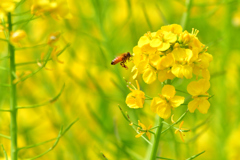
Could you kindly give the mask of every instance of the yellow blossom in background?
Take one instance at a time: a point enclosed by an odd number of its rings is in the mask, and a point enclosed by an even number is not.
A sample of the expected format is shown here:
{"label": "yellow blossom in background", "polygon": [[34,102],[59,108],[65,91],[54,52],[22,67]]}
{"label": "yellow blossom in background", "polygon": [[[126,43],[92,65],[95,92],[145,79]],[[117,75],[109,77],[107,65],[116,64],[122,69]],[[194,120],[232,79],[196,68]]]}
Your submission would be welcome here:
{"label": "yellow blossom in background", "polygon": [[208,80],[204,79],[200,79],[199,81],[193,81],[188,84],[187,89],[188,93],[192,95],[193,100],[188,103],[188,107],[189,111],[193,113],[197,108],[201,113],[206,114],[210,106],[210,104],[208,100],[208,94],[207,92],[210,87],[210,84]]}
{"label": "yellow blossom in background", "polygon": [[224,149],[226,150],[228,160],[235,160],[239,159],[240,155],[239,151],[240,145],[240,141],[238,140],[240,135],[240,130],[239,126],[237,127],[231,131],[227,139],[227,142]]}
{"label": "yellow blossom in background", "polygon": [[21,40],[26,37],[27,34],[26,33],[24,30],[18,30],[16,31],[11,33],[10,38],[10,42],[14,44],[19,44],[17,45],[21,46],[20,43]]}
{"label": "yellow blossom in background", "polygon": [[65,0],[50,1],[48,0],[35,0],[31,7],[31,13],[34,15],[38,16],[42,16],[46,13],[49,13],[54,19],[59,20],[66,18],[70,18],[72,17],[69,10],[67,1]]}
{"label": "yellow blossom in background", "polygon": [[[2,25],[0,25],[0,32],[3,32],[4,28],[4,26]],[[0,22],[1,22],[1,21],[0,20]]]}
{"label": "yellow blossom in background", "polygon": [[159,96],[161,97],[154,97],[151,103],[151,108],[153,112],[158,114],[160,117],[166,119],[170,117],[171,115],[171,109],[179,106],[184,103],[185,97],[177,96],[175,95],[176,93],[174,86],[170,85],[165,85],[162,89],[162,91],[160,95]]}
{"label": "yellow blossom in background", "polygon": [[0,18],[4,18],[4,17],[7,12],[11,12],[15,9],[16,3],[16,2],[20,2],[20,0],[1,0],[0,3]]}
{"label": "yellow blossom in background", "polygon": [[47,44],[51,46],[53,46],[53,44],[57,42],[59,39],[61,35],[61,32],[53,32],[55,33],[51,33],[48,37]]}
{"label": "yellow blossom in background", "polygon": [[240,26],[240,11],[236,12],[233,14],[232,21],[233,26],[238,27]]}
{"label": "yellow blossom in background", "polygon": [[133,89],[129,87],[129,88],[131,91],[132,92],[128,94],[126,98],[126,104],[127,104],[129,108],[133,108],[135,109],[139,108],[143,108],[144,101],[145,99],[145,94],[144,92],[140,90],[140,85],[139,87],[138,80],[137,82],[136,80],[137,88]]}
{"label": "yellow blossom in background", "polygon": [[[146,133],[146,135],[150,141],[151,138],[151,135],[149,131],[152,127],[152,125],[148,125],[150,126],[147,128],[146,127],[143,123],[140,122],[140,120],[138,120],[138,125],[141,127],[138,127],[137,131],[138,131],[140,132],[134,137],[138,138],[142,136],[142,135]],[[141,129],[143,131],[139,131]]]}

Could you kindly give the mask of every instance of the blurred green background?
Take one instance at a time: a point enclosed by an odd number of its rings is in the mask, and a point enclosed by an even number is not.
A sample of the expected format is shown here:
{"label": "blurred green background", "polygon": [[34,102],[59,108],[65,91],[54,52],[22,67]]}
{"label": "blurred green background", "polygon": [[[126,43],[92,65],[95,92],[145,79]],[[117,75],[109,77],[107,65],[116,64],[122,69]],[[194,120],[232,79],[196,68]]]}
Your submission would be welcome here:
{"label": "blurred green background", "polygon": [[[184,30],[191,32],[192,28],[199,29],[198,37],[201,42],[209,47],[208,52],[214,56],[209,69],[211,76],[211,87],[209,93],[215,96],[209,100],[211,105],[208,113],[204,115],[195,110],[195,114],[188,113],[185,118],[183,127],[192,130],[186,134],[184,144],[172,129],[162,135],[160,145],[160,156],[176,159],[185,159],[205,150],[206,152],[195,159],[225,159],[234,160],[240,159],[240,143],[239,139],[240,133],[239,81],[240,59],[240,5],[238,0],[204,0],[192,1],[188,13],[186,6],[186,2],[182,0],[153,0],[149,1],[141,0],[69,0],[68,4],[72,15],[71,19],[57,21],[48,16],[36,19],[24,25],[15,25],[14,29],[23,28],[28,36],[24,42],[23,47],[45,43],[49,34],[55,31],[59,31],[63,33],[58,45],[62,50],[68,42],[70,46],[59,58],[64,64],[51,61],[45,66],[51,70],[43,70],[27,80],[17,85],[18,106],[40,103],[50,99],[59,93],[63,84],[65,83],[65,89],[57,101],[42,107],[31,109],[23,109],[18,111],[18,143],[20,147],[37,143],[57,137],[61,125],[66,126],[79,117],[79,120],[61,139],[55,149],[39,159],[71,159],[76,160],[81,159],[85,160],[92,159],[117,159],[121,160],[138,159],[145,156],[148,145],[142,138],[135,138],[136,133],[124,118],[118,108],[118,104],[128,113],[131,119],[136,123],[139,118],[146,125],[154,124],[155,114],[150,111],[150,102],[146,101],[143,109],[134,110],[127,107],[125,103],[126,96],[130,92],[123,77],[134,84],[131,74],[132,63],[126,63],[130,69],[126,70],[119,65],[113,66],[109,63],[120,53],[131,52],[141,36],[148,31],[156,31],[164,25],[171,24],[181,24],[182,18],[186,11],[189,16]],[[48,52],[46,45],[33,48],[16,51],[17,72],[20,74],[35,70],[39,67],[36,62],[27,66],[20,63],[39,60],[42,53]],[[50,142],[35,148],[19,151],[19,159],[28,158],[43,152],[52,146],[54,142]],[[145,93],[152,97],[160,93],[161,85],[158,81],[147,86],[139,76],[138,78],[141,88]],[[9,126],[10,118],[8,113],[0,112],[0,133],[9,135]],[[0,108],[9,108],[9,88],[0,86]],[[15,13],[20,13],[30,9],[30,0],[27,1],[16,9]],[[10,141],[0,137],[0,144],[3,144],[10,157]],[[5,42],[0,41],[0,52],[1,56],[7,55],[7,46]],[[8,83],[8,72],[1,70],[0,83]],[[174,111],[174,117],[179,117],[188,107],[184,106]],[[30,14],[12,18],[14,22],[30,18]],[[0,66],[9,67],[9,59],[0,59]],[[186,86],[180,81],[176,84],[179,89],[186,90]],[[3,152],[0,150],[0,155],[3,160]],[[2,39],[4,33],[0,33]]]}

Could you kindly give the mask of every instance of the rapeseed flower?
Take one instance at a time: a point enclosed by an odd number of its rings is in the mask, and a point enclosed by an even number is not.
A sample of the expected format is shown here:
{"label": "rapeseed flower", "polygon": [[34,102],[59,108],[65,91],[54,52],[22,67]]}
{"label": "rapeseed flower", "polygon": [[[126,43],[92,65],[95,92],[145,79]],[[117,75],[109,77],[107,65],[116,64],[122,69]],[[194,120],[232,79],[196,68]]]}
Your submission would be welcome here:
{"label": "rapeseed flower", "polygon": [[26,33],[24,30],[18,30],[16,31],[11,33],[10,36],[10,42],[13,44],[19,44],[17,45],[21,46],[20,43],[21,40],[26,37],[27,34]]}
{"label": "rapeseed flower", "polygon": [[70,18],[72,17],[69,10],[68,5],[66,0],[58,0],[54,1],[46,0],[35,0],[31,7],[31,12],[33,15],[40,16],[44,16],[44,14],[49,13],[54,19],[58,20],[66,18]]}
{"label": "rapeseed flower", "polygon": [[197,79],[199,75],[202,75],[203,78],[209,80],[210,78],[210,74],[208,68],[210,63],[213,59],[212,55],[206,52],[202,53],[201,52],[198,56],[197,60],[194,62],[193,71],[193,73],[196,75]]}
{"label": "rapeseed flower", "polygon": [[173,56],[175,60],[175,62],[171,70],[174,75],[179,78],[183,78],[184,77],[188,79],[192,78],[192,68],[191,63],[190,61],[193,55],[192,50],[188,49],[180,48],[175,48],[172,52]]}
{"label": "rapeseed flower", "polygon": [[61,35],[61,32],[53,32],[55,33],[51,33],[48,37],[47,44],[51,46],[53,46],[53,44],[57,42],[59,39]]}
{"label": "rapeseed flower", "polygon": [[140,90],[140,87],[138,81],[136,81],[137,87],[138,88],[133,87],[135,88],[133,89],[129,87],[129,88],[131,91],[132,92],[128,94],[126,98],[126,103],[129,108],[133,108],[135,109],[139,108],[143,108],[143,106],[145,98],[145,94],[144,92]]}
{"label": "rapeseed flower", "polygon": [[207,47],[198,40],[197,35],[199,31],[193,28],[191,33],[184,31],[183,33],[181,25],[173,24],[171,25],[164,26],[156,32],[148,32],[139,39],[138,44],[133,50],[134,55],[133,60],[134,65],[132,69],[133,76],[134,80],[138,75],[142,75],[144,82],[148,84],[153,83],[157,79],[161,82],[166,81],[164,80],[172,79],[176,77],[181,78],[191,79],[195,73],[197,80],[200,74],[204,79],[210,79],[210,74],[208,70],[209,63],[212,61],[212,56],[207,53]]}
{"label": "rapeseed flower", "polygon": [[134,137],[138,138],[142,136],[142,135],[146,133],[146,135],[150,141],[151,137],[149,130],[153,127],[152,126],[151,124],[147,129],[146,126],[142,123],[141,123],[139,119],[138,121],[138,125],[141,126],[137,128],[137,130],[139,133]]}
{"label": "rapeseed flower", "polygon": [[4,18],[4,17],[7,12],[11,12],[15,9],[16,5],[16,2],[20,2],[20,0],[1,0],[0,5],[0,18]]}
{"label": "rapeseed flower", "polygon": [[192,95],[193,100],[188,103],[188,108],[191,113],[193,113],[197,108],[201,113],[206,114],[210,106],[210,104],[208,100],[209,97],[208,96],[207,90],[210,88],[210,84],[208,80],[204,79],[201,79],[197,81],[193,81],[188,84],[187,89],[188,93]]}
{"label": "rapeseed flower", "polygon": [[179,128],[175,130],[175,134],[179,133],[180,137],[183,143],[184,141],[183,135],[184,136],[186,135],[184,134],[183,133],[184,130],[188,131],[186,129],[182,128],[182,126],[184,122],[185,121],[182,121],[179,126]]}
{"label": "rapeseed flower", "polygon": [[177,96],[175,95],[176,93],[174,86],[170,85],[165,85],[162,89],[162,91],[159,97],[154,97],[151,103],[151,108],[153,112],[158,114],[160,117],[166,119],[170,117],[171,115],[171,109],[179,106],[184,103],[185,98],[180,96]]}

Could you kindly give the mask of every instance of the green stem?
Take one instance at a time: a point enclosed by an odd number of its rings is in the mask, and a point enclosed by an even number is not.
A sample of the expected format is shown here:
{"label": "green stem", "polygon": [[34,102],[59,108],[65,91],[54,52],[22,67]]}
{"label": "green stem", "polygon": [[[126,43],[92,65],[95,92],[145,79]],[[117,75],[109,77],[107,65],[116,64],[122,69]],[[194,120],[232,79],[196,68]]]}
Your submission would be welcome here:
{"label": "green stem", "polygon": [[163,123],[162,124],[163,119],[158,116],[157,115],[158,121],[157,119],[158,123],[157,121],[158,124],[156,124],[160,127],[157,128],[153,144],[151,152],[150,157],[149,159],[151,160],[155,160],[156,158],[158,147],[159,142],[160,140],[161,134]]}
{"label": "green stem", "polygon": [[[160,139],[162,132],[162,130],[164,119],[160,117],[157,114],[156,117],[156,125],[154,126],[159,126],[156,129],[155,136],[153,140],[153,144],[152,148],[150,145],[148,152],[147,153],[146,159],[149,160],[155,160],[157,156],[158,147]],[[164,84],[162,85],[167,84],[171,84],[171,80],[166,80]]]}
{"label": "green stem", "polygon": [[186,28],[190,13],[190,11],[192,4],[192,0],[186,0],[186,4],[185,2],[186,6],[186,12],[183,13],[181,24],[183,29],[185,30]]}
{"label": "green stem", "polygon": [[[10,95],[10,111],[11,109],[10,115],[11,119],[10,126],[11,147],[11,159],[13,160],[17,160],[17,107],[17,102],[16,89],[16,85],[14,82],[15,76],[11,73],[15,73],[16,70],[15,65],[15,50],[11,43],[8,43],[8,49],[10,57]],[[11,13],[8,13],[8,17],[9,33],[9,37],[12,30],[12,26]]]}

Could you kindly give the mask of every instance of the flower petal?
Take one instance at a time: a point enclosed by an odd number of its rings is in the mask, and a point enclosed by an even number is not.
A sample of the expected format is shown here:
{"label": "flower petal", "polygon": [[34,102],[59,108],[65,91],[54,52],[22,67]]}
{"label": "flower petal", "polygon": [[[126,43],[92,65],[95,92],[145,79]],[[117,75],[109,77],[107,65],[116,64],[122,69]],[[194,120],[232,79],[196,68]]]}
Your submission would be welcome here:
{"label": "flower petal", "polygon": [[127,95],[126,100],[127,101],[125,101],[129,108],[135,108],[133,109],[139,108],[143,108],[143,107],[145,96],[144,92],[139,90],[133,90],[132,92]]}
{"label": "flower petal", "polygon": [[133,77],[132,75],[133,79],[136,79],[138,75],[138,71],[136,67],[137,66],[133,66],[132,70],[131,70]]}
{"label": "flower petal", "polygon": [[174,108],[179,106],[184,103],[185,97],[179,96],[175,96],[171,99],[170,100],[171,106],[174,107]]}
{"label": "flower petal", "polygon": [[172,99],[176,93],[174,86],[170,85],[164,85],[164,87],[162,89],[162,95],[168,99],[168,101],[171,97]]}
{"label": "flower petal", "polygon": [[150,84],[156,80],[156,71],[149,66],[144,72],[142,76],[145,83]]}
{"label": "flower petal", "polygon": [[210,73],[208,69],[203,69],[202,72],[202,77],[205,79],[210,80]]}
{"label": "flower petal", "polygon": [[201,79],[198,81],[199,85],[200,87],[201,85],[202,90],[201,94],[205,94],[210,87],[210,82],[208,80],[204,79]]}
{"label": "flower petal", "polygon": [[199,107],[196,109],[200,110],[198,111],[204,114],[206,114],[207,113],[210,106],[210,104],[208,100],[206,98],[202,97],[201,100],[200,104],[199,102]]}
{"label": "flower petal", "polygon": [[189,83],[187,87],[187,89],[188,93],[192,95],[192,96],[196,96],[200,95],[202,88],[203,87],[198,85],[200,84],[196,81],[193,81]]}
{"label": "flower petal", "polygon": [[176,64],[175,63],[171,69],[171,71],[176,77],[180,78],[183,78],[182,65]]}
{"label": "flower petal", "polygon": [[185,78],[190,79],[192,78],[192,67],[188,65],[184,65],[182,68],[182,74],[183,74]]}
{"label": "flower petal", "polygon": [[150,107],[151,105],[151,109],[155,114],[157,111],[158,104],[166,103],[165,102],[162,98],[158,97],[154,97],[152,101]]}
{"label": "flower petal", "polygon": [[157,113],[160,117],[164,119],[168,119],[170,117],[171,113],[171,107],[167,104],[163,104],[165,105],[161,105],[161,107],[158,107],[157,112]]}
{"label": "flower petal", "polygon": [[152,39],[150,43],[150,46],[153,47],[159,47],[162,43],[163,42],[159,40],[161,39],[154,38],[156,39]]}
{"label": "flower petal", "polygon": [[150,132],[146,132],[146,135],[150,141],[151,138],[151,136]]}
{"label": "flower petal", "polygon": [[141,132],[134,137],[138,138],[141,137],[145,132]]}
{"label": "flower petal", "polygon": [[193,100],[188,103],[188,108],[191,113],[193,113],[198,106],[199,105],[199,101],[196,99]]}
{"label": "flower petal", "polygon": [[146,36],[142,36],[139,40],[138,42],[138,46],[141,47],[145,45],[149,44],[150,41],[148,37]]}

